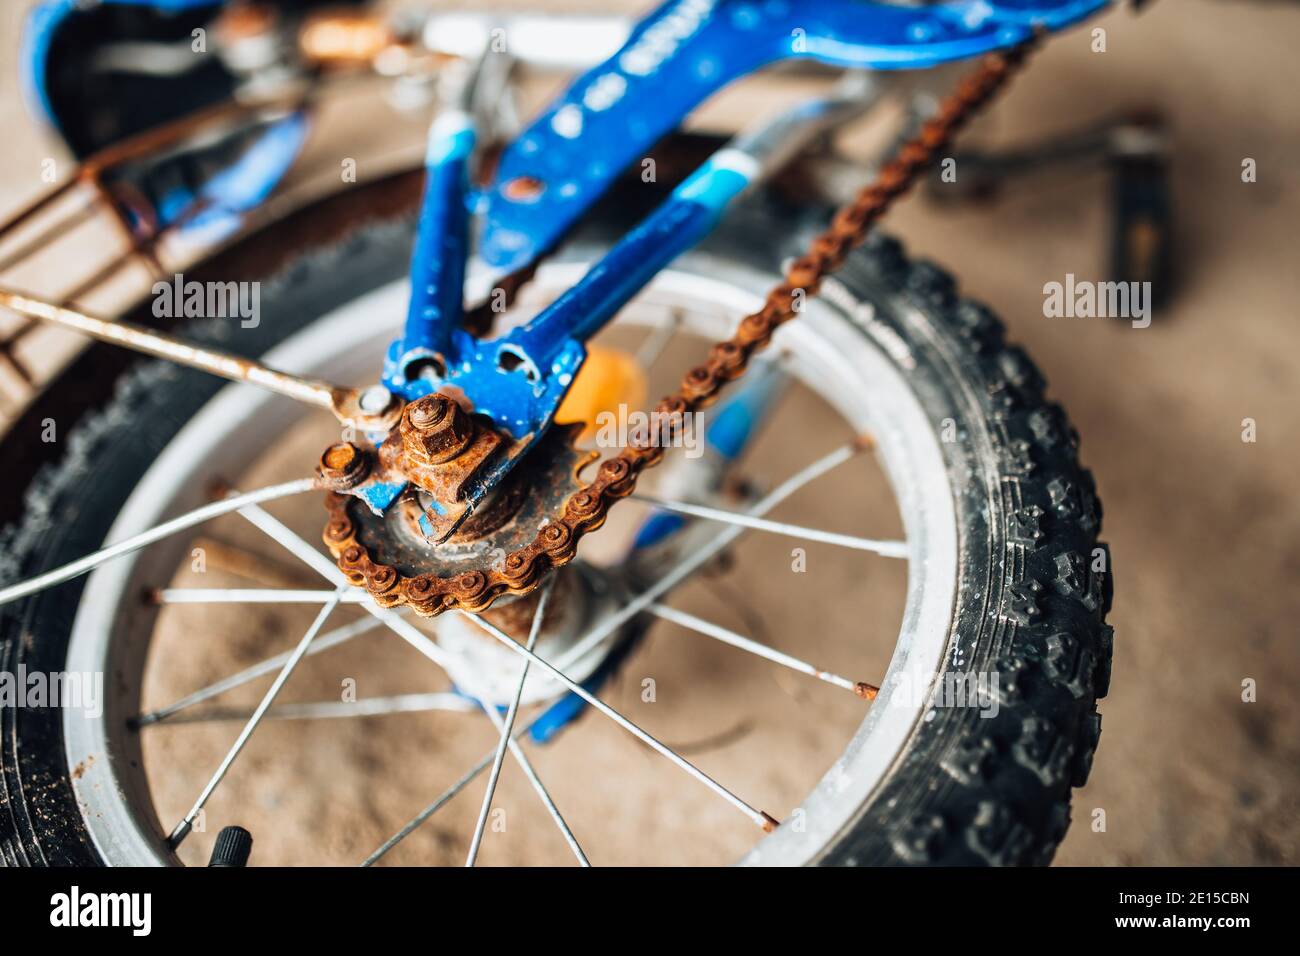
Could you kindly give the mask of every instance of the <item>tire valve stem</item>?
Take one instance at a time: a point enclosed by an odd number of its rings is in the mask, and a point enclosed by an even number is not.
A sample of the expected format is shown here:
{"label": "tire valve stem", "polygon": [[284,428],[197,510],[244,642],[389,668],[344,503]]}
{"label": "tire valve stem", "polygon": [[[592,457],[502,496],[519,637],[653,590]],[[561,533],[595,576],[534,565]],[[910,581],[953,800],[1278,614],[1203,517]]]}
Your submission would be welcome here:
{"label": "tire valve stem", "polygon": [[246,866],[252,850],[253,840],[250,832],[240,826],[226,826],[217,835],[209,862],[207,867],[228,868],[241,868]]}

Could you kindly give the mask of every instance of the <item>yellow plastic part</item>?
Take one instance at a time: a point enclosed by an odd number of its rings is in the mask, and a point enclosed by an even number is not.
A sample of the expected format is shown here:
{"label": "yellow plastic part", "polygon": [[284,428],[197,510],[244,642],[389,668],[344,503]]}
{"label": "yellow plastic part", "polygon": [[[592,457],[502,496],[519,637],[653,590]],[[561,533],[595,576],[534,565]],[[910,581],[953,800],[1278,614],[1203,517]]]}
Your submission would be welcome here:
{"label": "yellow plastic part", "polygon": [[581,439],[590,439],[599,428],[601,412],[620,416],[620,405],[623,414],[643,408],[647,392],[646,375],[632,355],[623,351],[597,345],[588,347],[588,356],[556,414],[557,423],[581,423],[585,426]]}

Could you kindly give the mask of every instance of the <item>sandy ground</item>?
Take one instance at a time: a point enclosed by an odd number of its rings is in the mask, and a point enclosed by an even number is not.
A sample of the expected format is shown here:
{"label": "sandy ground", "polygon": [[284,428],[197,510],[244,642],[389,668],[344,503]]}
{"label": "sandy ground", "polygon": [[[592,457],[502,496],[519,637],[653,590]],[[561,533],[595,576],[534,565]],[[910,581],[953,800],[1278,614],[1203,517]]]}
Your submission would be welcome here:
{"label": "sandy ground", "polygon": [[[1137,18],[1123,11],[1107,16],[1108,51],[1091,53],[1086,30],[1055,40],[999,106],[987,130],[992,139],[1030,137],[1071,129],[1131,107],[1156,106],[1172,120],[1180,285],[1176,299],[1143,331],[1103,321],[1043,318],[1043,283],[1099,274],[1103,266],[1107,185],[1100,172],[1046,177],[981,209],[942,210],[913,198],[893,214],[890,225],[911,248],[958,272],[966,289],[994,306],[1040,366],[1083,437],[1082,455],[1097,477],[1116,568],[1114,677],[1093,777],[1075,799],[1075,822],[1057,859],[1064,864],[1297,863],[1300,859],[1300,733],[1289,689],[1300,679],[1297,633],[1300,509],[1296,492],[1300,289],[1294,224],[1300,216],[1300,127],[1294,122],[1300,7],[1289,3],[1166,2]],[[288,723],[266,727],[208,810],[212,821],[253,820],[261,859],[287,858],[353,863],[491,745],[489,731],[455,714],[320,722],[291,737]],[[809,688],[677,632],[663,632],[635,661],[609,699],[673,743],[698,743],[701,765],[786,811],[851,731],[854,704],[821,687]],[[750,840],[747,825],[609,727],[588,718],[556,747],[538,752],[538,765],[595,858],[648,862],[712,862],[735,856]],[[853,586],[847,621],[866,607],[884,616],[879,633],[814,621],[835,666],[885,661],[900,582],[878,563],[831,575],[776,576],[765,606],[775,610]],[[182,692],[291,643],[311,614],[279,613],[257,622],[176,608],[177,629],[203,636],[202,652],[182,656],[150,693]],[[294,700],[334,698],[342,677],[368,675],[363,695],[426,689],[414,654],[372,635],[315,659],[292,686]],[[485,844],[485,862],[562,861],[564,848],[517,773],[506,773],[501,799],[510,823]],[[36,164],[51,149],[20,114],[11,65],[0,58],[0,116],[6,125],[0,199],[9,205],[33,193]],[[478,791],[456,802],[392,857],[406,863],[457,859],[477,807]],[[892,516],[876,480],[866,473],[843,478],[863,493],[853,514],[832,516],[819,495],[791,505],[791,515],[863,533],[888,532]],[[211,766],[234,730],[227,726],[165,728],[151,745],[151,764],[184,756],[198,767]],[[704,682],[712,724],[676,707],[641,703],[638,678],[654,674],[662,701]],[[688,596],[682,606],[740,627],[721,584]],[[197,771],[160,787],[159,810],[168,821],[187,805],[201,776]],[[600,784],[636,771],[648,796],[628,802]],[[745,757],[753,749],[803,755],[776,772]],[[17,5],[6,5],[0,56],[12,56]],[[751,676],[774,691],[759,702],[736,691]],[[797,624],[788,611],[768,623],[778,644]],[[791,718],[814,703],[826,716],[814,730]],[[314,537],[315,515],[287,510],[286,517]],[[274,649],[253,638],[262,624],[283,637]],[[1259,182],[1241,182],[1241,162],[1256,159]],[[201,860],[211,834],[191,841],[188,857]],[[209,532],[235,542],[245,530],[229,524]],[[745,559],[788,563],[784,548]],[[1256,421],[1258,441],[1241,441],[1246,418]],[[1255,681],[1257,700],[1241,700],[1245,680]],[[1104,809],[1104,833],[1088,825]]]}

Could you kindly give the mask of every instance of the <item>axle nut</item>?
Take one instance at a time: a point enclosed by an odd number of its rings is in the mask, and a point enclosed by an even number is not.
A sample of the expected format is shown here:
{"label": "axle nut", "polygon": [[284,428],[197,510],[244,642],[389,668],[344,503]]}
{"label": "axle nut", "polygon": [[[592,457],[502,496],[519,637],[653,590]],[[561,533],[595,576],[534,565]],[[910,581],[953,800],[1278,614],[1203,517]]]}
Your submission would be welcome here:
{"label": "axle nut", "polygon": [[369,468],[369,462],[364,453],[350,442],[341,442],[329,446],[322,455],[317,471],[323,482],[329,488],[336,491],[344,491],[356,486],[365,476]]}
{"label": "axle nut", "polygon": [[443,395],[435,393],[409,403],[404,409],[400,425],[400,429],[404,450],[432,464],[442,463],[457,457],[467,448],[474,438],[475,428],[472,418],[459,404]]}

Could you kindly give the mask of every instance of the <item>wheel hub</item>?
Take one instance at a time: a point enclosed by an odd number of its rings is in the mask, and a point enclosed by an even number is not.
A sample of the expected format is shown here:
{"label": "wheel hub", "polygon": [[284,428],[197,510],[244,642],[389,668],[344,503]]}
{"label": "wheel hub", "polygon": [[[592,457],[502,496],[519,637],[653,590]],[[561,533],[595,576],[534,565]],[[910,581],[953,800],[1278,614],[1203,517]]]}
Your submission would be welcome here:
{"label": "wheel hub", "polygon": [[[573,656],[574,647],[585,638],[592,624],[615,613],[626,598],[621,582],[607,572],[579,561],[572,564],[569,572],[557,576],[539,624],[535,652],[546,661],[566,660],[564,671],[573,681],[586,682],[607,662],[622,643],[634,639],[636,627],[615,628],[594,645]],[[520,674],[519,657],[487,635],[479,624],[462,615],[446,615],[438,620],[438,644],[451,652],[447,672],[457,687],[491,706],[507,707],[514,698]],[[526,644],[543,589],[528,595],[503,597],[480,616],[521,643]],[[520,700],[525,705],[549,700],[567,692],[566,685],[536,666],[529,671]]]}
{"label": "wheel hub", "polygon": [[[336,479],[336,487],[347,489],[376,465],[408,479],[411,485],[388,509],[378,515],[360,497],[332,492],[325,501],[329,516],[323,540],[353,583],[367,587],[377,603],[387,607],[409,602],[421,614],[434,614],[443,608],[437,594],[460,581],[475,582],[503,562],[506,556],[527,546],[582,485],[577,474],[598,455],[575,447],[581,425],[555,425],[451,536],[440,543],[429,534],[428,515],[454,511],[465,475],[489,460],[499,449],[499,437],[449,398],[437,394],[408,404],[399,424],[373,453],[346,443],[329,447],[322,457],[321,474]],[[456,606],[482,611],[491,601],[476,607],[458,601]],[[417,599],[426,592],[431,598],[425,603]]]}

